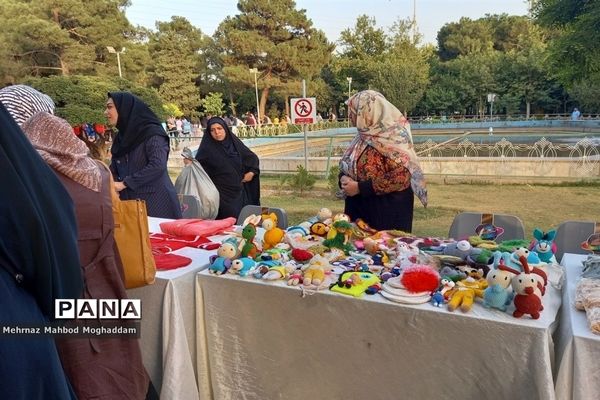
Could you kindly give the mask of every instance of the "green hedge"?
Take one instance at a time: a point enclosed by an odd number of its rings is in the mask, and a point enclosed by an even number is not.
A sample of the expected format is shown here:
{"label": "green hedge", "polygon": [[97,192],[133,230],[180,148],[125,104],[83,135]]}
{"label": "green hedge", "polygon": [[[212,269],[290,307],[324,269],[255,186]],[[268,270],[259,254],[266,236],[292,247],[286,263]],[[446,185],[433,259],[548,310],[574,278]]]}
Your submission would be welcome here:
{"label": "green hedge", "polygon": [[131,82],[124,79],[118,78],[83,76],[53,76],[42,78],[31,78],[25,83],[50,96],[56,103],[56,114],[65,119],[72,125],[84,123],[106,123],[106,119],[103,114],[108,91],[130,91],[146,102],[157,115],[161,121],[166,119],[165,111],[162,106],[163,102],[155,89],[138,86]]}

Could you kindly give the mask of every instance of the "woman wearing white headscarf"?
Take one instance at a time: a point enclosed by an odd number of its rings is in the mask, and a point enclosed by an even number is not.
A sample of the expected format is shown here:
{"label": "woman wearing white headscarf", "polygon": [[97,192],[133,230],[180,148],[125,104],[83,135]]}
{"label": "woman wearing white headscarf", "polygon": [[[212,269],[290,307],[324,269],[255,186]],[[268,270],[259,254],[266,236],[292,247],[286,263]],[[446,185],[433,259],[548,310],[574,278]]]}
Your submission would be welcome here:
{"label": "woman wearing white headscarf", "polygon": [[349,119],[357,129],[357,134],[340,161],[340,186],[345,196],[345,212],[352,220],[361,219],[376,230],[397,229],[407,232],[412,232],[414,194],[418,197],[425,207],[427,203],[427,193],[424,177],[413,146],[410,125],[402,113],[381,94],[372,90],[365,90],[354,95],[348,101]]}

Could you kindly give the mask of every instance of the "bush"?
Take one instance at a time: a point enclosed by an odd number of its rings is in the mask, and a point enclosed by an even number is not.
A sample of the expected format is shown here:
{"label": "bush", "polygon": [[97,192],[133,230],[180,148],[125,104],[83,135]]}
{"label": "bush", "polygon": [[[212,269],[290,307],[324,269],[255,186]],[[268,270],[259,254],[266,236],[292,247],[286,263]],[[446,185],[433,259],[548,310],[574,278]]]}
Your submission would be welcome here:
{"label": "bush", "polygon": [[164,120],[166,114],[162,107],[162,102],[156,90],[138,86],[132,82],[119,78],[97,77],[72,75],[74,76],[54,76],[28,79],[25,83],[50,96],[56,104],[56,114],[65,119],[72,125],[87,123],[105,123],[106,119],[103,114],[108,92],[115,91],[128,91],[140,97],[157,115],[159,119]]}
{"label": "bush", "polygon": [[317,177],[311,174],[302,166],[298,164],[297,169],[297,174],[293,175],[286,179],[289,183],[290,187],[295,191],[299,191],[301,195],[305,190],[310,190],[314,187]]}
{"label": "bush", "polygon": [[328,187],[332,195],[335,195],[338,190],[339,190],[339,186],[338,184],[339,180],[338,176],[340,171],[339,166],[338,167],[337,165],[330,168],[327,178],[328,183]]}

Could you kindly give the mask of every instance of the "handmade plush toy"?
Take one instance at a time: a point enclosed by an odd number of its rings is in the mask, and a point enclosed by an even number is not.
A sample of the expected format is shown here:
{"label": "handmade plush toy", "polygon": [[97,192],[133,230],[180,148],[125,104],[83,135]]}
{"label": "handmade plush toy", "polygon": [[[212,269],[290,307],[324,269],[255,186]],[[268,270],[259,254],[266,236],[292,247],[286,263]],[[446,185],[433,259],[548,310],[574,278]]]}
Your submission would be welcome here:
{"label": "handmade plush toy", "polygon": [[516,270],[511,271],[517,274],[512,279],[512,286],[516,293],[514,300],[515,310],[513,314],[514,317],[519,318],[526,314],[530,315],[532,319],[538,319],[543,308],[541,297],[536,292],[538,285],[538,280],[535,275],[530,271],[529,266],[525,257],[521,255],[520,260],[523,267],[523,273]]}
{"label": "handmade plush toy", "polygon": [[293,249],[291,252],[291,257],[296,261],[303,263],[310,260],[314,255],[309,251],[301,249]]}
{"label": "handmade plush toy", "polygon": [[[300,266],[294,261],[290,261],[286,267],[289,271],[290,271],[288,276],[287,279],[287,285],[290,286],[296,286],[302,283],[303,276],[302,272],[298,267]],[[291,268],[287,268],[288,266]]]}
{"label": "handmade plush toy", "polygon": [[349,237],[351,233],[352,228],[352,224],[344,220],[338,220],[332,224],[336,231],[335,237],[331,239],[326,239],[322,244],[330,248],[337,248],[342,250],[348,255],[350,251],[354,250],[354,246],[349,242]]}
{"label": "handmade plush toy", "polygon": [[317,218],[318,220],[326,225],[330,225],[332,222],[332,211],[328,208],[325,207],[321,208],[317,214]]}
{"label": "handmade plush toy", "polygon": [[541,230],[539,228],[535,228],[533,233],[534,239],[530,245],[529,250],[536,252],[541,261],[548,263],[556,263],[556,259],[554,255],[557,249],[557,247],[554,241],[556,234],[556,230],[551,230],[545,233]]}
{"label": "handmade plush toy", "polygon": [[310,233],[317,236],[326,237],[329,230],[329,226],[322,222],[318,221],[317,221],[310,226]]}
{"label": "handmade plush toy", "polygon": [[231,261],[231,265],[229,269],[229,273],[237,274],[243,277],[247,276],[254,268],[256,264],[252,258],[246,257],[242,257]]}
{"label": "handmade plush toy", "polygon": [[494,268],[497,268],[501,261],[505,266],[521,271],[523,270],[520,260],[521,255],[526,258],[530,264],[536,264],[541,262],[537,254],[530,252],[526,247],[521,247],[516,249],[511,253],[497,251],[493,253],[494,258],[493,265]]}
{"label": "handmade plush toy", "polygon": [[479,252],[482,250],[473,248],[470,243],[466,240],[460,240],[460,241],[448,244],[444,246],[442,252],[444,255],[448,255],[456,257],[460,257],[461,259],[466,260],[469,255],[475,252]]}
{"label": "handmade plush toy", "polygon": [[245,225],[241,233],[243,240],[241,244],[242,245],[240,253],[240,257],[247,257],[254,258],[259,252],[257,247],[254,241],[256,234],[256,225],[248,223],[250,224]]}
{"label": "handmade plush toy", "polygon": [[467,312],[471,310],[475,297],[483,297],[483,293],[488,283],[483,284],[484,281],[477,280],[471,277],[467,277],[466,279],[459,281],[453,289],[448,292],[450,297],[448,304],[448,310],[453,312],[456,308],[460,307],[463,312]]}
{"label": "handmade plush toy", "polygon": [[263,238],[263,251],[274,247],[281,242],[283,238],[285,233],[281,228],[277,227],[277,217],[275,213],[272,213],[267,216],[263,214],[263,221],[262,226],[265,230]]}
{"label": "handmade plush toy", "polygon": [[450,278],[446,277],[442,277],[440,281],[440,285],[436,291],[432,295],[431,302],[432,306],[441,307],[448,302],[448,298],[446,295],[446,293],[455,287],[455,283]]}
{"label": "handmade plush toy", "polygon": [[514,273],[510,270],[503,269],[503,265],[499,265],[497,269],[493,269],[488,272],[487,277],[488,286],[484,291],[483,297],[484,299],[484,306],[490,308],[490,307],[499,309],[502,311],[506,311],[508,305],[512,302],[514,295],[511,285],[512,278],[514,277]]}
{"label": "handmade plush toy", "polygon": [[375,288],[379,287],[379,279],[376,275],[369,272],[357,272],[352,271],[341,274],[338,279],[338,282],[331,286],[330,290],[336,292],[356,297],[360,297],[368,292],[373,293],[374,290],[369,290],[369,288],[377,289]]}
{"label": "handmade plush toy", "polygon": [[309,263],[305,265],[301,268],[304,272],[303,279],[303,284],[307,286],[312,284],[318,286],[322,283],[325,278],[325,273],[331,270],[332,267],[329,262],[325,257],[319,255],[315,255],[310,261]]}
{"label": "handmade plush toy", "polygon": [[237,240],[234,238],[230,238],[223,242],[217,251],[217,254],[210,256],[209,261],[210,263],[209,268],[209,272],[219,275],[225,273],[230,268],[232,260],[239,256],[238,249]]}
{"label": "handmade plush toy", "polygon": [[335,222],[340,221],[344,221],[350,223],[351,219],[350,218],[347,214],[341,213],[339,213],[334,215],[329,231],[327,235],[327,239],[332,239],[336,236],[337,232],[335,225]]}

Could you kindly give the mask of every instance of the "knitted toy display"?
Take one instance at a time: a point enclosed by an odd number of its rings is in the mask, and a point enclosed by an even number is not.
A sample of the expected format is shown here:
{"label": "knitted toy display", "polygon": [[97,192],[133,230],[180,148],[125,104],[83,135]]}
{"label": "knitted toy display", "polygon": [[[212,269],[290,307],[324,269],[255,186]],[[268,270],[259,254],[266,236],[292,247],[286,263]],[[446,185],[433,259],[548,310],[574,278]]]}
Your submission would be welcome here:
{"label": "knitted toy display", "polygon": [[[386,300],[397,303],[415,305],[429,302],[437,308],[445,306],[451,312],[457,309],[467,312],[476,306],[478,297],[483,307],[511,313],[517,318],[526,314],[538,319],[547,282],[547,262],[553,262],[552,256],[548,257],[548,249],[552,249],[553,231],[545,233],[538,229],[534,230],[535,241],[531,242],[532,251],[522,244],[530,245],[528,240],[487,243],[501,236],[503,229],[488,224],[477,227],[478,237],[457,241],[443,238],[419,237],[404,232],[392,230],[377,231],[361,220],[352,222],[346,214],[335,214],[324,207],[308,220],[283,230],[277,227],[277,216],[273,214],[248,217],[241,228],[237,228],[210,259],[209,272],[235,279],[257,279],[307,291],[329,290],[336,293],[357,297],[378,293]],[[594,236],[585,245],[591,248],[600,244],[600,237]],[[507,249],[505,251],[493,251],[489,248]]]}

